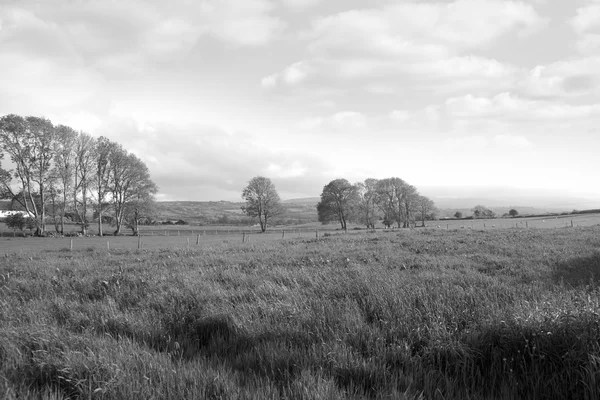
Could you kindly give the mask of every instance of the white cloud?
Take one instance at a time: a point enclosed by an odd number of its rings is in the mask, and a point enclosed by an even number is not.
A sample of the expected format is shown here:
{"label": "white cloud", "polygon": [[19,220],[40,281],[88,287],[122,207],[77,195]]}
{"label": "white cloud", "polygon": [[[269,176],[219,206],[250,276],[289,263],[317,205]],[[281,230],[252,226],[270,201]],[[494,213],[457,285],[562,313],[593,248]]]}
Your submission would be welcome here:
{"label": "white cloud", "polygon": [[295,11],[300,11],[308,9],[317,6],[323,0],[282,0],[283,4],[287,7]]}
{"label": "white cloud", "polygon": [[536,100],[530,100],[518,97],[508,93],[502,93],[491,98],[468,95],[448,99],[445,104],[445,111],[453,117],[462,118],[490,118],[516,120],[536,120],[540,121],[571,120],[600,115],[600,105],[573,105],[555,102]]}
{"label": "white cloud", "polygon": [[281,83],[287,85],[295,85],[300,83],[306,79],[313,71],[312,67],[307,62],[298,62],[287,67],[282,72],[264,77],[261,82],[262,86],[266,88],[271,88],[276,86]]}
{"label": "white cloud", "polygon": [[561,61],[546,65],[539,65],[527,72],[517,85],[519,89],[532,96],[543,96],[568,97],[584,95],[596,92],[600,89],[600,57],[596,56],[592,56],[564,61]]}
{"label": "white cloud", "polygon": [[579,36],[577,43],[577,49],[582,53],[591,55],[596,54],[600,51],[600,2],[593,2],[577,9],[576,16],[571,19],[570,23],[573,29]]}
{"label": "white cloud", "polygon": [[355,131],[363,129],[369,124],[369,119],[365,114],[354,111],[341,111],[326,117],[309,117],[302,120],[297,126],[303,130],[319,130],[331,132],[342,132]]}
{"label": "white cloud", "polygon": [[[514,81],[517,69],[496,60],[467,54],[476,49],[487,45],[510,32],[528,32],[544,24],[545,20],[537,14],[533,6],[520,2],[508,2],[492,0],[457,0],[449,3],[431,3],[407,2],[386,5],[379,8],[352,10],[314,19],[310,30],[300,37],[308,42],[309,56],[302,63],[303,67],[311,70],[312,81],[329,86],[337,84],[348,85],[350,81],[358,81],[361,86],[368,89],[381,88],[374,80],[400,77],[403,85],[411,86],[420,85],[432,87],[441,92],[457,90],[509,90]],[[388,89],[370,92],[390,93]],[[264,82],[273,84],[272,78]]]}

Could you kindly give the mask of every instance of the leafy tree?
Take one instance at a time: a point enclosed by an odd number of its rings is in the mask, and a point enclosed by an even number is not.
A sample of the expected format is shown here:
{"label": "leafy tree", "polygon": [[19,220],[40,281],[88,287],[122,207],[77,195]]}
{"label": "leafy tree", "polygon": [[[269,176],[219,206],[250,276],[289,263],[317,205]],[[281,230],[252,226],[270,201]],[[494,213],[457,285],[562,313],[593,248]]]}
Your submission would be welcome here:
{"label": "leafy tree", "polygon": [[[139,220],[139,216],[146,214],[142,209],[143,203],[151,201],[158,190],[156,184],[151,180],[147,166],[137,156],[129,153],[118,144],[112,150],[109,156],[110,171],[111,177],[111,194],[114,211],[116,227],[115,235],[120,235],[124,222],[127,223],[127,216],[134,218],[136,227]],[[134,228],[134,235],[138,229]]]}
{"label": "leafy tree", "polygon": [[332,181],[323,188],[320,201],[317,205],[317,209],[319,222],[325,223],[335,221],[340,222],[342,230],[347,230],[347,222],[355,218],[356,210],[360,200],[359,189],[345,179],[337,179]]}
{"label": "leafy tree", "polygon": [[422,222],[422,225],[424,228],[426,219],[434,219],[436,215],[437,211],[435,204],[432,200],[425,196],[420,195],[416,198],[417,210],[418,214]]}
{"label": "leafy tree", "polygon": [[96,173],[94,182],[94,194],[96,198],[96,213],[98,216],[98,235],[103,237],[103,213],[109,205],[108,197],[111,191],[111,152],[118,150],[118,145],[105,137],[101,137],[96,140],[95,155],[95,161]]}
{"label": "leafy tree", "polygon": [[462,212],[458,211],[454,214],[454,216],[456,219],[460,219],[464,217],[463,216]]}
{"label": "leafy tree", "polygon": [[246,201],[246,205],[241,208],[248,216],[254,218],[258,217],[262,233],[266,231],[268,224],[270,218],[281,214],[284,210],[281,204],[280,198],[276,190],[274,185],[269,178],[258,176],[251,179],[248,184],[243,190],[242,194],[242,198]]}
{"label": "leafy tree", "polygon": [[23,231],[26,225],[26,219],[21,212],[17,212],[10,215],[8,215],[4,220],[4,221],[7,227],[14,230],[18,230]]}
{"label": "leafy tree", "polygon": [[91,202],[91,198],[95,168],[95,148],[96,144],[95,140],[91,135],[82,132],[76,138],[74,152],[74,178],[73,207],[78,216],[78,222],[81,228],[81,233],[86,236],[89,223],[87,217],[88,213],[88,209]]}
{"label": "leafy tree", "polygon": [[493,218],[495,217],[495,213],[491,210],[481,205],[477,205],[472,209],[473,215],[474,213],[475,218]]}
{"label": "leafy tree", "polygon": [[514,218],[515,217],[519,215],[518,211],[515,209],[511,209],[508,214],[512,217]]}
{"label": "leafy tree", "polygon": [[369,178],[362,182],[356,183],[359,199],[357,211],[358,215],[357,215],[359,222],[365,224],[367,228],[375,229],[375,224],[380,214],[380,210],[377,206],[377,191],[376,191],[378,179]]}
{"label": "leafy tree", "polygon": [[[124,216],[124,220],[128,228],[132,229],[132,236],[139,236],[139,226],[143,220],[150,219],[156,215],[156,204],[154,198],[154,193],[144,190],[139,193],[138,198],[132,200],[126,205]],[[180,224],[178,220],[177,224]]]}
{"label": "leafy tree", "polygon": [[383,214],[385,220],[396,222],[398,227],[408,227],[414,219],[414,215],[416,208],[418,192],[414,186],[410,185],[403,180],[397,177],[383,179],[378,181],[376,189],[377,193],[377,203]]}
{"label": "leafy tree", "polygon": [[53,202],[53,214],[58,216],[60,227],[57,231],[64,235],[64,224],[67,207],[70,202],[73,191],[75,164],[75,144],[77,140],[77,132],[68,126],[60,125],[56,129],[56,136],[54,152],[55,152],[55,162],[53,172],[54,179],[53,184],[52,198]]}
{"label": "leafy tree", "polygon": [[[36,219],[36,234],[41,235],[45,234],[46,201],[48,188],[52,179],[51,170],[54,153],[55,128],[49,120],[43,118],[33,117],[24,118],[13,114],[0,118],[0,149],[9,156],[15,167],[14,170],[0,170],[0,183],[2,187],[3,196],[15,200],[31,215]],[[13,192],[12,178],[17,179],[19,191]],[[37,202],[33,197],[37,197]]]}

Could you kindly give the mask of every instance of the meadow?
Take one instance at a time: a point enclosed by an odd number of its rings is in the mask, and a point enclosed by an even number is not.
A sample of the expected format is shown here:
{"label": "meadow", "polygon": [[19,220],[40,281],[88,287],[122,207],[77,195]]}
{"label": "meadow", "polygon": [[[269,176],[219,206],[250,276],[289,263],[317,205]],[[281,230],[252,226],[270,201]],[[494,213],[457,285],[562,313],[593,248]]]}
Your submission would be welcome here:
{"label": "meadow", "polygon": [[[200,244],[137,249],[82,246],[71,251],[64,245],[3,252],[0,262],[0,398],[84,399],[480,399],[600,398],[600,226],[547,229],[440,229],[436,227],[413,230],[335,233],[325,235],[260,241],[222,240]],[[16,239],[11,244],[32,241],[55,239]],[[180,236],[154,239],[183,240]]]}

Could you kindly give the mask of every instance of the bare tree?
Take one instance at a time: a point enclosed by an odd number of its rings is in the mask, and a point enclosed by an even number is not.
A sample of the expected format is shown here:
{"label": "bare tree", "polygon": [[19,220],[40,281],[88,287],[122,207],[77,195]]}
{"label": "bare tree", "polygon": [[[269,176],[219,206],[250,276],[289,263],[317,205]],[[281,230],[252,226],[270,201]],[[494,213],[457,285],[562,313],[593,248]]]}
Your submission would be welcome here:
{"label": "bare tree", "polygon": [[342,230],[347,230],[347,223],[355,218],[357,206],[360,200],[358,190],[358,188],[345,179],[337,179],[332,181],[324,187],[321,195],[321,199],[317,206],[318,217],[320,222],[325,223],[335,221],[340,222]]}
{"label": "bare tree", "polygon": [[254,218],[258,217],[262,233],[266,231],[269,218],[281,214],[284,210],[281,204],[280,198],[276,190],[274,185],[269,178],[258,176],[251,179],[248,184],[243,190],[242,194],[242,198],[246,201],[246,205],[241,208],[248,216]]}

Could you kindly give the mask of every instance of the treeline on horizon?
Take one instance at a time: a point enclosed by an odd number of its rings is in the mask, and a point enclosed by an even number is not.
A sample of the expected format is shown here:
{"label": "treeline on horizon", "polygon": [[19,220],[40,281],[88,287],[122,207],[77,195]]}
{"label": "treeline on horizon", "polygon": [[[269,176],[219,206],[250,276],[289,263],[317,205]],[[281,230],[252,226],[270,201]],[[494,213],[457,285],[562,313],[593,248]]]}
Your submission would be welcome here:
{"label": "treeline on horizon", "polygon": [[[91,221],[97,220],[99,236],[104,235],[103,222],[116,226],[115,235],[120,234],[124,226],[132,229],[135,235],[141,220],[151,214],[157,187],[151,178],[145,163],[121,145],[104,137],[95,138],[88,134],[64,125],[53,125],[49,119],[31,116],[26,117],[10,114],[0,118],[0,199],[10,200],[14,209],[20,209],[26,213],[29,227],[39,236],[46,236],[49,232],[46,221],[50,218],[58,234],[65,234],[65,221],[70,220],[77,223],[82,234],[86,235]],[[12,169],[4,169],[1,162],[7,157],[14,165]],[[24,220],[16,223],[22,230]],[[88,217],[93,212],[93,218]]]}

